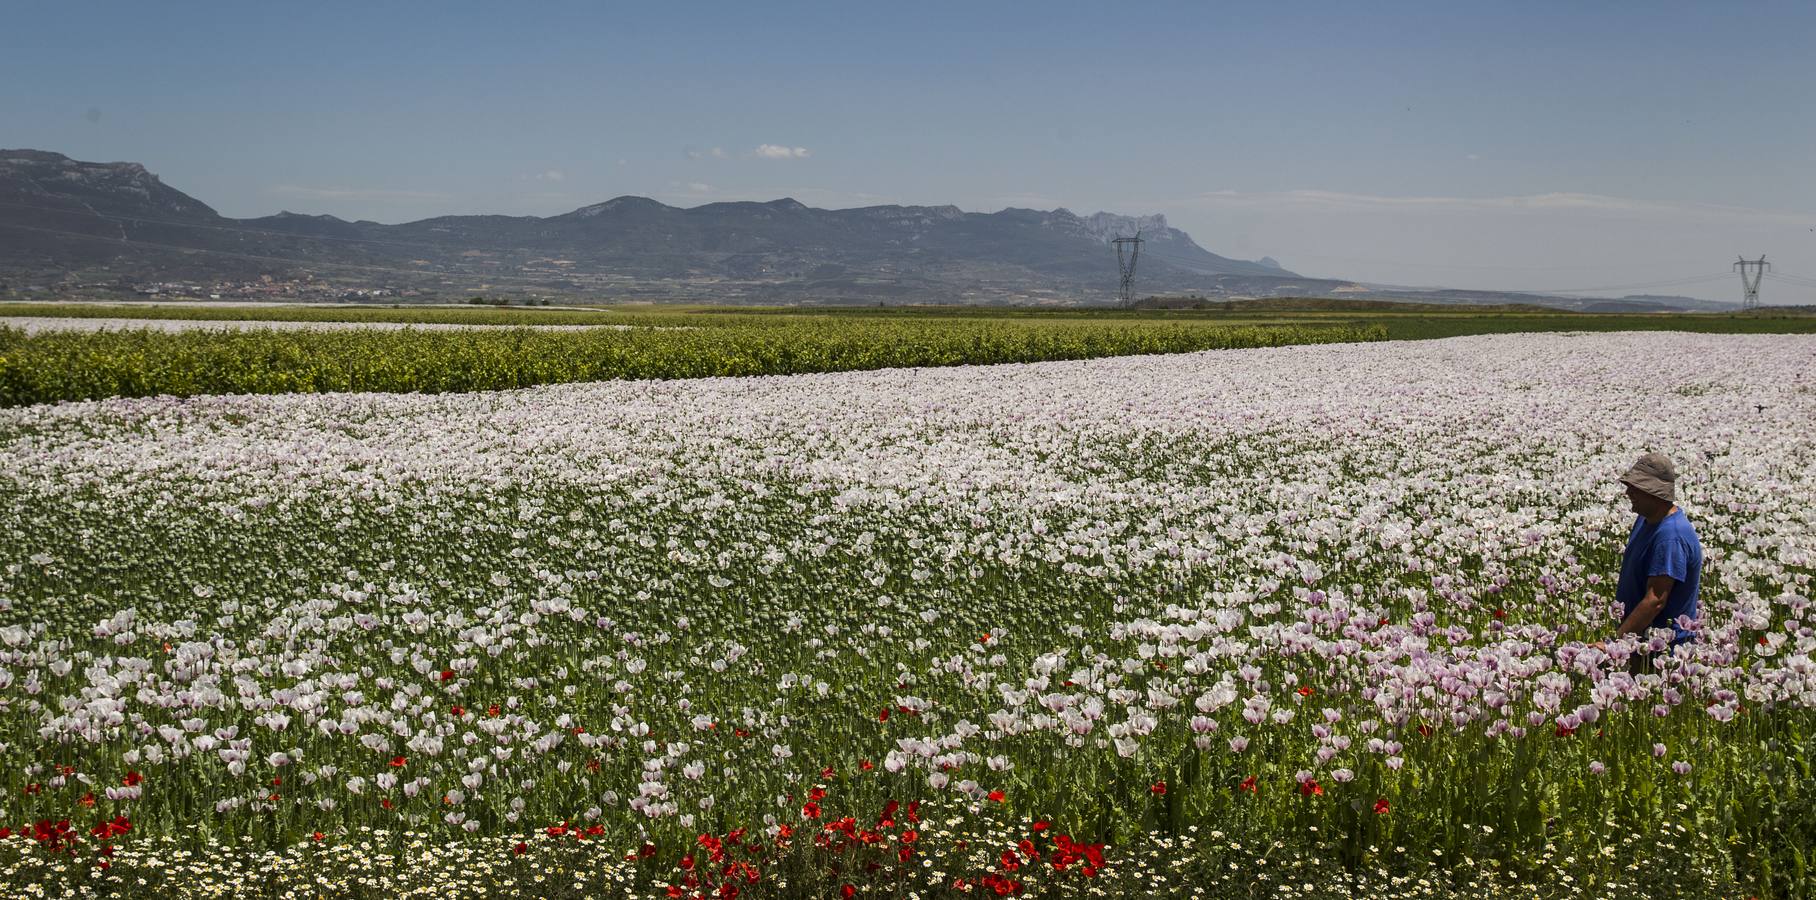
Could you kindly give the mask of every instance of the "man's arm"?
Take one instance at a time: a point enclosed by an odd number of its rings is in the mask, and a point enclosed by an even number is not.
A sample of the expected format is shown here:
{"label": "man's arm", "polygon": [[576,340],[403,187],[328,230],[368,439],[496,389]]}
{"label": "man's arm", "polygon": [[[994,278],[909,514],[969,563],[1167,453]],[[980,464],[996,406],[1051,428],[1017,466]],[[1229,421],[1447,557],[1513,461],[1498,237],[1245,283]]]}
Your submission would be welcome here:
{"label": "man's arm", "polygon": [[1676,582],[1674,578],[1668,575],[1652,575],[1646,580],[1646,595],[1622,623],[1617,631],[1616,635],[1643,634],[1662,610]]}

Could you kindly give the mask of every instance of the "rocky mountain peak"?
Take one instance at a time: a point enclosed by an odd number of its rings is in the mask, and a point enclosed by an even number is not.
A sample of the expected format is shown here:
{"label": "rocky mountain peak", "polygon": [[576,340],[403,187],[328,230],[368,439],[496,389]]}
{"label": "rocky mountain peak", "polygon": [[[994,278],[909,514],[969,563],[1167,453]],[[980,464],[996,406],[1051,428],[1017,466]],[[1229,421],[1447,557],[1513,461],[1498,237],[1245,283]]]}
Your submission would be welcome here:
{"label": "rocky mountain peak", "polygon": [[1087,232],[1095,239],[1107,243],[1117,237],[1131,237],[1140,231],[1145,239],[1169,239],[1171,230],[1163,214],[1143,216],[1125,216],[1100,211],[1083,220]]}

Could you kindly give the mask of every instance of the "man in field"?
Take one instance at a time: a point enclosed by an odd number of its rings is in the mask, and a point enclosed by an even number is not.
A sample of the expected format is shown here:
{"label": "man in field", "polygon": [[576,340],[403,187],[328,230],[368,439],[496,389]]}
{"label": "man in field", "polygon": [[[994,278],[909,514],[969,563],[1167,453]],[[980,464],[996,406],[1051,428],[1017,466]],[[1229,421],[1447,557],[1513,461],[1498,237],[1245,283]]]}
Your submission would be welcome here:
{"label": "man in field", "polygon": [[[1638,514],[1625,547],[1615,596],[1624,614],[1616,636],[1632,634],[1645,638],[1650,629],[1671,629],[1670,647],[1693,640],[1695,635],[1678,621],[1696,620],[1703,553],[1697,533],[1675,502],[1676,472],[1671,462],[1663,453],[1645,453],[1621,478],[1633,511]],[[1661,652],[1643,649],[1630,659],[1630,670],[1637,673],[1650,670]]]}

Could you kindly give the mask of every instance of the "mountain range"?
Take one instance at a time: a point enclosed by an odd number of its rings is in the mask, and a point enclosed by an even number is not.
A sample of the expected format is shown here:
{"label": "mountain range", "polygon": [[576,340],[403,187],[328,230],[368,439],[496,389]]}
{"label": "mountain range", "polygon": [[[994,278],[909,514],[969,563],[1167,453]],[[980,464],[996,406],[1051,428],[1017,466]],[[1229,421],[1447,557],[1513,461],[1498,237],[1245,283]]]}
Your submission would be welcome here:
{"label": "mountain range", "polygon": [[725,202],[680,209],[643,197],[623,196],[550,217],[482,215],[444,216],[396,225],[292,213],[245,219],[225,218],[206,204],[166,184],[140,164],[83,162],[42,150],[0,150],[0,281],[201,281],[303,277],[349,285],[388,284],[458,292],[490,290],[736,299],[793,296],[815,299],[999,299],[1042,294],[1088,300],[1113,296],[1119,276],[1111,239],[1142,231],[1141,283],[1145,289],[1217,290],[1224,281],[1276,288],[1302,279],[1272,263],[1237,260],[1211,253],[1159,216],[1132,217],[1012,208],[993,213],[969,213],[952,206],[878,206],[850,209],[815,209],[788,198],[767,202]]}
{"label": "mountain range", "polygon": [[[722,302],[1080,303],[1113,300],[1119,283],[1113,238],[1141,233],[1143,242],[1136,277],[1140,293],[1233,297],[1380,295],[1381,290],[1352,282],[1299,276],[1269,258],[1251,262],[1210,253],[1159,215],[1136,217],[1011,208],[992,213],[965,212],[954,206],[881,206],[819,210],[787,198],[766,202],[726,202],[683,208],[628,195],[549,217],[460,214],[393,225],[287,212],[245,220],[226,217],[134,162],[94,163],[40,150],[0,150],[0,295],[56,293],[77,286],[93,291],[172,282],[199,286],[240,282],[304,282],[327,290],[376,288],[430,296],[575,295],[603,299],[686,299]],[[1571,305],[1560,298],[1481,292],[1419,292],[1419,299],[1443,302],[1532,302]]]}

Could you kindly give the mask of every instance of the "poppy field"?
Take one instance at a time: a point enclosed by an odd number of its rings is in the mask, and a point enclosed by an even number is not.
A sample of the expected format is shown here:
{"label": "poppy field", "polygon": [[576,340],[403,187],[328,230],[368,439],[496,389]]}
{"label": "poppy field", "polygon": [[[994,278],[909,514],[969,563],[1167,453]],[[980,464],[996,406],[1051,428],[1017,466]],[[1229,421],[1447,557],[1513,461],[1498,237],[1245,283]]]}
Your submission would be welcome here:
{"label": "poppy field", "polygon": [[[574,384],[443,394],[327,393],[109,399],[0,409],[0,882],[8,896],[1263,897],[1804,897],[1816,892],[1816,609],[1816,336],[1612,333],[1507,335],[1247,349],[989,366]],[[1646,640],[1611,641],[1620,547],[1633,520],[1615,475],[1646,449],[1667,451],[1682,474],[1678,497],[1707,550],[1697,640],[1638,676],[1626,661]]]}

